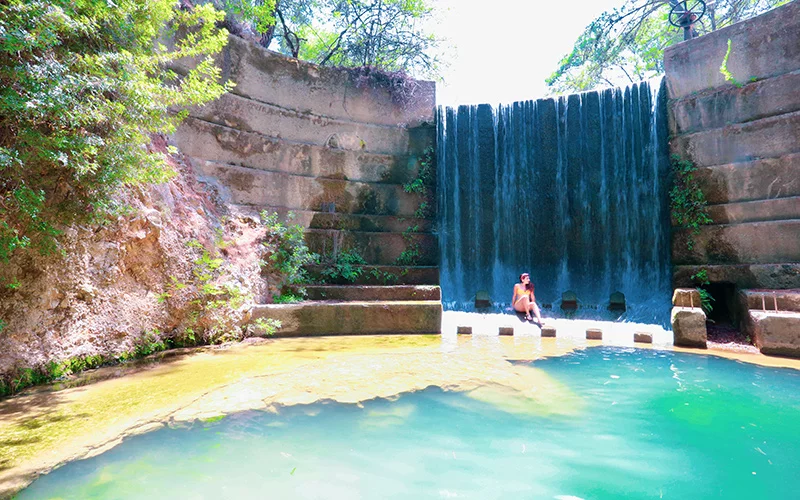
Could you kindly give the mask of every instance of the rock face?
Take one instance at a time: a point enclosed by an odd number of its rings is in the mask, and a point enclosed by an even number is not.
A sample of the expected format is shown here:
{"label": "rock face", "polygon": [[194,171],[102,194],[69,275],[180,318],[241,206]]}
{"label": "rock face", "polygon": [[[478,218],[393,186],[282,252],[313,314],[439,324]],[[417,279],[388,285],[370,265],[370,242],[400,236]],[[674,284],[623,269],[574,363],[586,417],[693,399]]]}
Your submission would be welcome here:
{"label": "rock face", "polygon": [[707,348],[706,314],[700,308],[680,307],[673,307],[671,315],[671,323],[674,336],[674,345],[684,347],[694,347]]}
{"label": "rock face", "polygon": [[750,311],[751,326],[754,343],[764,354],[779,355],[783,356],[800,357],[800,313],[794,312],[768,312]]}

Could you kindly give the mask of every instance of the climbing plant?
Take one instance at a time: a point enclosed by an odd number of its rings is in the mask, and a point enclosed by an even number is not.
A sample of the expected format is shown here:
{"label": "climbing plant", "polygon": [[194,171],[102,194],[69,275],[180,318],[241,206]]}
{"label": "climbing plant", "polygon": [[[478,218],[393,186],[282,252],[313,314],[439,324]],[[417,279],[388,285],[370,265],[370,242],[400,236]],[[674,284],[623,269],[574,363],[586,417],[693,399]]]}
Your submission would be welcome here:
{"label": "climbing plant", "polygon": [[[414,214],[414,218],[427,218],[430,214],[431,207],[430,190],[433,180],[433,174],[435,163],[435,148],[430,144],[423,152],[419,160],[419,165],[416,177],[403,185],[405,193],[413,193],[419,196],[419,204]],[[410,266],[417,265],[422,255],[420,245],[415,240],[413,235],[419,231],[419,225],[415,224],[408,227],[402,234],[406,247],[397,258],[395,264],[403,266]]]}
{"label": "climbing plant", "polygon": [[707,202],[694,174],[698,168],[691,162],[673,155],[672,160],[673,186],[669,193],[671,210],[671,216],[677,225],[687,229],[686,243],[689,250],[693,250],[695,242],[694,237],[699,234],[701,225],[713,223],[708,213]]}

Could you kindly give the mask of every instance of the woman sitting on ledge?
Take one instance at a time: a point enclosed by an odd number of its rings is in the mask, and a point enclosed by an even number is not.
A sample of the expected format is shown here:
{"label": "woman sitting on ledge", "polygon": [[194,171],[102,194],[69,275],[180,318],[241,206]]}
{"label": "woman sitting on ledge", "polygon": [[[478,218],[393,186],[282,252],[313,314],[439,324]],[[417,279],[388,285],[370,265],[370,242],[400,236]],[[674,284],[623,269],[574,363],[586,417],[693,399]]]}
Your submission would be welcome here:
{"label": "woman sitting on ledge", "polygon": [[533,321],[532,313],[536,316],[536,321],[539,325],[543,325],[543,321],[540,314],[540,311],[535,301],[534,290],[534,286],[531,281],[528,273],[524,273],[520,275],[520,283],[514,285],[514,294],[512,302],[514,310],[526,314],[526,320]]}

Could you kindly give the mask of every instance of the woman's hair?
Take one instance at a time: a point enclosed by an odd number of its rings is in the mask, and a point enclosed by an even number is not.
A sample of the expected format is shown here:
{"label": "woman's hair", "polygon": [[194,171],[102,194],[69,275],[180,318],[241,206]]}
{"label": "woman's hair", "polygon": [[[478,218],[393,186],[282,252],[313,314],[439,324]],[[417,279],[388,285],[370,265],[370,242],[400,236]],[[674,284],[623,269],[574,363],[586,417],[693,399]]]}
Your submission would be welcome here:
{"label": "woman's hair", "polygon": [[[533,290],[534,286],[532,282],[533,281],[529,281],[525,287],[526,290]],[[526,276],[530,277],[529,273],[522,273],[519,278],[520,280],[521,283],[523,278],[524,277]]]}

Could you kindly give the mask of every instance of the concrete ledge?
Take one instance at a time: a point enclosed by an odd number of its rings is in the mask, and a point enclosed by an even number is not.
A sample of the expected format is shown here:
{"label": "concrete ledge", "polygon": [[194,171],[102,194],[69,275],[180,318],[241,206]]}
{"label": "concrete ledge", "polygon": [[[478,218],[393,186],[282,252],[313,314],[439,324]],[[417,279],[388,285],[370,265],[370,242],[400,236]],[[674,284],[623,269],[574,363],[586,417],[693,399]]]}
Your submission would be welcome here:
{"label": "concrete ledge", "polygon": [[698,307],[693,308],[683,307],[673,307],[671,314],[671,322],[674,338],[674,345],[684,347],[707,348],[706,314]]}
{"label": "concrete ledge", "polygon": [[707,270],[709,281],[716,283],[726,282],[735,284],[738,288],[758,288],[783,289],[800,288],[800,263],[785,263],[781,264],[755,264],[733,265],[677,265],[673,267],[673,286],[693,286],[690,276],[703,269]]}
{"label": "concrete ledge", "polygon": [[729,225],[719,225],[701,226],[699,234],[695,236],[695,242],[693,251],[688,250],[686,243],[687,231],[682,229],[674,229],[672,241],[672,259],[674,264],[755,264],[800,262],[800,219],[795,220],[754,222]]}
{"label": "concrete ledge", "polygon": [[753,337],[754,343],[764,354],[796,357],[800,357],[800,313],[794,312],[768,312],[750,311],[750,324],[748,329]]}
{"label": "concrete ledge", "polygon": [[[352,283],[341,283],[339,284],[371,285],[385,285],[389,284],[412,285],[439,285],[439,268],[435,266],[412,266],[414,267],[395,266],[367,265],[369,266],[361,266],[364,270],[360,276]],[[312,280],[316,282],[322,282],[321,273],[328,266],[320,265],[310,265],[307,269]]]}
{"label": "concrete ledge", "polygon": [[800,219],[800,196],[744,202],[708,206],[709,215],[715,224],[734,224],[748,222],[789,220],[794,219]]}
{"label": "concrete ledge", "polygon": [[671,46],[665,50],[664,60],[669,98],[680,98],[703,90],[730,85],[719,70],[728,48],[727,42],[731,39],[731,49],[727,67],[738,82],[747,82],[754,78],[758,80],[791,72],[800,69],[800,53],[797,35],[800,31],[800,2],[792,2],[749,20],[732,25],[698,38]]}
{"label": "concrete ledge", "polygon": [[441,301],[441,290],[439,286],[429,285],[401,285],[379,286],[349,285],[307,285],[305,286],[296,286],[292,288],[305,288],[309,300],[316,301],[326,300],[337,301]]}
{"label": "concrete ledge", "polygon": [[340,149],[381,154],[406,154],[409,146],[409,132],[405,127],[378,125],[333,119],[309,113],[275,106],[237,95],[233,93],[226,93],[217,100],[200,107],[191,108],[191,116],[209,122],[249,132],[255,132],[268,138],[279,138],[283,141],[293,143],[314,145],[322,147],[334,144]]}
{"label": "concrete ledge", "polygon": [[416,263],[424,266],[438,263],[438,240],[435,235],[428,233],[414,233],[406,237],[401,233],[344,231],[330,230],[308,229],[305,234],[305,239],[310,250],[321,255],[329,255],[336,249],[356,249],[369,264],[392,265],[401,254],[409,248],[409,243],[419,245],[419,256]]}
{"label": "concrete ledge", "polygon": [[173,137],[183,153],[189,156],[217,163],[243,166],[259,170],[290,173],[310,177],[327,177],[360,182],[380,182],[400,184],[410,181],[417,176],[417,164],[408,154],[407,150],[399,155],[376,154],[363,151],[353,151],[316,145],[286,142],[283,138],[275,138],[189,117],[178,128]]}
{"label": "concrete ledge", "polygon": [[700,168],[696,171],[695,176],[709,204],[717,204],[800,196],[800,154],[792,154],[776,158],[768,158],[752,161]]}
{"label": "concrete ledge", "polygon": [[671,141],[671,151],[690,160],[697,165],[706,167],[753,160],[761,158],[776,158],[786,155],[800,152],[800,142],[796,139],[797,130],[800,130],[800,111],[779,115],[742,124],[732,125],[713,130],[678,136]]}
{"label": "concrete ledge", "polygon": [[404,191],[401,185],[374,183],[365,183],[329,178],[318,178],[282,172],[270,172],[239,166],[194,159],[193,162],[199,173],[209,179],[219,181],[223,200],[234,204],[264,206],[268,204],[282,206],[291,209],[322,211],[323,206],[334,204],[337,212],[376,215],[395,215],[412,217],[420,204],[419,196]]}
{"label": "concrete ledge", "polygon": [[306,302],[294,304],[260,305],[253,307],[252,319],[269,318],[280,320],[282,325],[275,336],[289,336],[351,335],[407,333],[436,334],[441,333],[442,307],[440,301],[395,301],[391,302]]}
{"label": "concrete ledge", "polygon": [[669,103],[671,136],[725,127],[732,124],[743,123],[800,110],[800,70],[775,77],[749,83],[740,88],[733,86],[727,86],[708,93],[694,94]]}
{"label": "concrete ledge", "polygon": [[743,298],[748,309],[752,311],[773,312],[779,311],[800,312],[800,289],[777,290],[751,289],[749,290],[741,290],[739,293]]}
{"label": "concrete ledge", "polygon": [[676,288],[673,293],[672,300],[672,305],[679,307],[700,307],[701,302],[698,290],[695,288]]}

